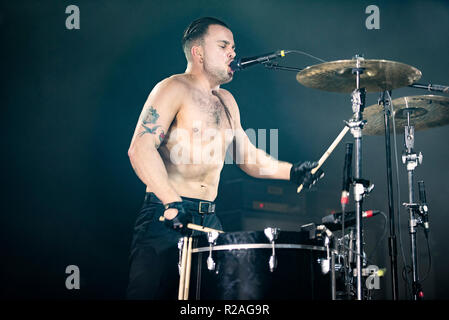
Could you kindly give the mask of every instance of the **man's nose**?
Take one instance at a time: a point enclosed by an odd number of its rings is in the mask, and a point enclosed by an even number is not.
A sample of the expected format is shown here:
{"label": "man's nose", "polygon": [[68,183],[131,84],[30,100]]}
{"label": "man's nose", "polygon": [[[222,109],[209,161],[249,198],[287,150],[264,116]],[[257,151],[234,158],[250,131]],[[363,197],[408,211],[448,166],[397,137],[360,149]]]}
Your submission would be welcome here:
{"label": "man's nose", "polygon": [[231,49],[228,54],[228,57],[234,59],[236,55],[236,53],[234,49]]}

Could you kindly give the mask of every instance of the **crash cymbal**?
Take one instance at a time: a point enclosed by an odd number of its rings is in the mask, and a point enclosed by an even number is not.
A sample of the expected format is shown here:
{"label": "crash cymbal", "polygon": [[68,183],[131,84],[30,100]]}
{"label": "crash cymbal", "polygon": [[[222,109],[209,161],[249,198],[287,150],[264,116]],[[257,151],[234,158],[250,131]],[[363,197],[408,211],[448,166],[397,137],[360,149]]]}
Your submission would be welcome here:
{"label": "crash cymbal", "polygon": [[[410,125],[414,126],[416,131],[445,125],[449,123],[449,97],[438,96],[434,95],[422,95],[420,96],[413,96],[403,97],[392,100],[393,108],[395,117],[396,131],[397,134],[404,134],[404,128],[407,124],[407,113],[410,112]],[[375,104],[365,108],[364,113],[364,118],[367,122],[363,130],[363,135],[383,135],[385,130],[383,106]]]}
{"label": "crash cymbal", "polygon": [[[360,62],[360,68],[363,68],[363,72],[360,76],[360,88],[365,88],[367,92],[377,92],[394,89],[407,86],[420,79],[421,73],[418,69],[402,63],[385,60],[374,60],[358,59]],[[357,65],[357,59],[343,60],[328,62],[310,66],[297,73],[296,79],[300,83],[307,87],[333,92],[348,93],[352,92],[356,87],[356,75],[352,71]]]}

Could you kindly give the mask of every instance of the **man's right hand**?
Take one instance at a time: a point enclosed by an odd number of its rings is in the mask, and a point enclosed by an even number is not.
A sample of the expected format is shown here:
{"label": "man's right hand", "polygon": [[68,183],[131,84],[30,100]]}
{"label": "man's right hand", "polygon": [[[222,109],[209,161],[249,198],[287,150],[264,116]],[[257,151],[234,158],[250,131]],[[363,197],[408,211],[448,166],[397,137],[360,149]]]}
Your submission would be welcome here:
{"label": "man's right hand", "polygon": [[172,202],[164,205],[166,209],[164,212],[164,224],[167,228],[172,229],[179,231],[183,233],[187,231],[187,224],[192,221],[191,215],[187,214],[183,206],[182,202]]}

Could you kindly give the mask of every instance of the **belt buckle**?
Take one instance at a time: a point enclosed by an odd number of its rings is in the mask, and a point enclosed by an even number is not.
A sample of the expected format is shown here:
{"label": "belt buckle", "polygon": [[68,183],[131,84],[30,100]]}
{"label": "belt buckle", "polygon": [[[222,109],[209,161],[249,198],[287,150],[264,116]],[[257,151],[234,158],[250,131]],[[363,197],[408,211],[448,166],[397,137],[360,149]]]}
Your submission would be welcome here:
{"label": "belt buckle", "polygon": [[[202,214],[206,214],[213,213],[215,210],[215,204],[212,204],[209,202],[200,201],[199,204],[199,213]],[[202,205],[204,204],[207,205],[207,211],[203,211],[202,209]]]}

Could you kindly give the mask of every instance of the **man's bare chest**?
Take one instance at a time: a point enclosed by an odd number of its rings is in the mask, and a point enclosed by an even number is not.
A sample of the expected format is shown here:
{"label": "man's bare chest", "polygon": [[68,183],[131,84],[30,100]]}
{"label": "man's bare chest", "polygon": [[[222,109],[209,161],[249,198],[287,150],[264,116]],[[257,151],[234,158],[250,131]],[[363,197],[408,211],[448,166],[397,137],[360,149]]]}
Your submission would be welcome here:
{"label": "man's bare chest", "polygon": [[184,122],[189,122],[193,124],[193,122],[202,124],[203,128],[212,128],[218,130],[225,130],[231,128],[231,116],[228,107],[222,97],[217,94],[205,94],[196,90],[192,90],[191,94],[185,99],[182,110],[179,115],[178,120]]}
{"label": "man's bare chest", "polygon": [[184,101],[184,102],[169,130],[167,142],[165,147],[169,150],[187,154],[210,154],[212,150],[216,158],[222,160],[227,146],[232,142],[234,134],[232,126],[232,119],[223,100],[218,97],[198,94],[193,94]]}

